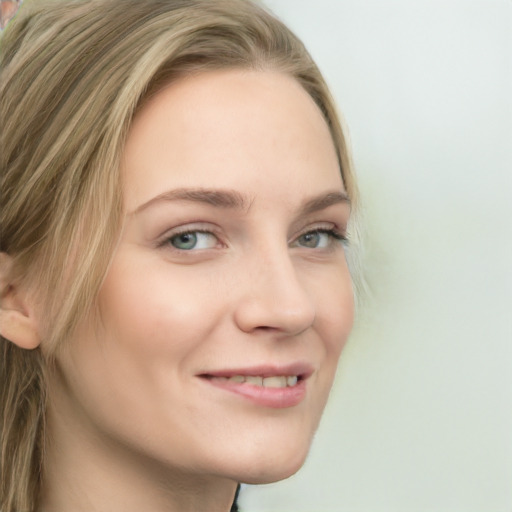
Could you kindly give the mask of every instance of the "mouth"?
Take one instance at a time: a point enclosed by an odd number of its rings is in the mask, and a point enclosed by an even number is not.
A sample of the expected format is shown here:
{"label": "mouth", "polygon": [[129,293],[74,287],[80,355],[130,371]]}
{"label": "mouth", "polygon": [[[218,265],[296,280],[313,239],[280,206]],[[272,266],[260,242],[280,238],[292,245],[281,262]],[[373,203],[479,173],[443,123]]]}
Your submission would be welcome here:
{"label": "mouth", "polygon": [[307,380],[313,372],[312,368],[307,365],[294,365],[281,368],[264,367],[222,371],[202,374],[198,376],[208,384],[220,390],[228,392],[247,400],[256,405],[273,408],[287,408],[295,406],[305,399],[307,388]]}
{"label": "mouth", "polygon": [[253,386],[269,388],[280,388],[293,387],[297,385],[299,381],[303,380],[302,375],[276,376],[265,377],[256,375],[236,375],[229,377],[219,377],[208,375],[204,375],[203,377],[208,379],[215,380],[219,382],[243,384],[248,384]]}

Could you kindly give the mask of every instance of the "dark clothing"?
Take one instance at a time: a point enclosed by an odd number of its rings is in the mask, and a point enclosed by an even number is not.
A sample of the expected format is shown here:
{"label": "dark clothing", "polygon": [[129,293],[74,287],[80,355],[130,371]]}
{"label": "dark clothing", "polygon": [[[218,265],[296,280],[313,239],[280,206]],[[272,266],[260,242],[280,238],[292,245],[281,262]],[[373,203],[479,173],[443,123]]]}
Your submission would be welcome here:
{"label": "dark clothing", "polygon": [[239,512],[239,507],[238,509],[237,501],[240,490],[240,484],[238,484],[235,495],[233,503],[231,507],[230,512]]}

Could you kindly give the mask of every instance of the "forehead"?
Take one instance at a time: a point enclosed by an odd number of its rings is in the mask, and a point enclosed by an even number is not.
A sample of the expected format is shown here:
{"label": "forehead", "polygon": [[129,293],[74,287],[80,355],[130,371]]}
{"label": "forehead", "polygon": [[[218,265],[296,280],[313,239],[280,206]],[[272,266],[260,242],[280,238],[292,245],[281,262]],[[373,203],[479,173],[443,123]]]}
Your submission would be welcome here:
{"label": "forehead", "polygon": [[258,191],[265,183],[277,192],[292,188],[296,185],[313,193],[320,188],[343,188],[336,151],[327,125],[320,111],[312,99],[296,80],[282,73],[266,71],[224,70],[206,72],[180,79],[155,95],[136,116],[130,131],[125,149],[122,168],[126,208],[130,210],[166,190],[190,187],[213,187],[239,189],[243,192]]}

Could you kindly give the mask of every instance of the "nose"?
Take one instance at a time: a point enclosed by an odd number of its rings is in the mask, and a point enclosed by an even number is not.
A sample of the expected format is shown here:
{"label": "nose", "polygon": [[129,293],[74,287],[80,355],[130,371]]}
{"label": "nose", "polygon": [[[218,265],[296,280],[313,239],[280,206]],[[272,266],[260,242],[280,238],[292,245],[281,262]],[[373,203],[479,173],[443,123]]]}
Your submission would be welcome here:
{"label": "nose", "polygon": [[253,258],[253,265],[248,269],[246,283],[238,298],[235,311],[235,321],[239,329],[247,333],[274,331],[279,334],[290,336],[299,334],[311,327],[314,322],[316,313],[313,297],[309,294],[297,271],[288,252],[288,248],[283,248],[280,254],[266,255],[259,255]]}

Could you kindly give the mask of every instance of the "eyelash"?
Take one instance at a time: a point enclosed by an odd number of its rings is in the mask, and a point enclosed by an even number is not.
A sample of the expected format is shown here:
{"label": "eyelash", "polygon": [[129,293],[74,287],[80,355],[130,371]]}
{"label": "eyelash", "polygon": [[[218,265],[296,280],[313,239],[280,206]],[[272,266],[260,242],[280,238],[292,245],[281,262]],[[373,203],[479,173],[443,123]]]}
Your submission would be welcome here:
{"label": "eyelash", "polygon": [[[157,245],[158,248],[166,248],[181,253],[190,252],[194,249],[181,249],[177,248],[172,245],[172,240],[180,236],[200,233],[210,235],[219,240],[219,237],[211,230],[198,228],[196,229],[185,229],[172,233],[169,237],[169,235],[162,239]],[[303,236],[313,234],[324,234],[328,235],[330,239],[329,243],[330,247],[334,242],[341,242],[342,245],[347,246],[349,245],[349,240],[346,235],[335,228],[324,228],[320,227],[318,228],[305,231],[296,237],[293,243],[296,243]],[[313,247],[312,250],[320,248]]]}
{"label": "eyelash", "polygon": [[172,246],[172,240],[180,236],[191,234],[195,234],[199,233],[206,234],[213,236],[217,239],[220,238],[211,230],[198,228],[196,229],[185,229],[178,231],[166,236],[158,243],[158,247],[163,248],[169,248],[172,250],[179,252],[191,252],[184,249],[179,249]]}
{"label": "eyelash", "polygon": [[344,245],[348,245],[348,237],[344,234],[338,230],[334,228],[318,228],[316,229],[310,230],[300,234],[297,239],[302,237],[308,234],[327,234],[332,240],[341,242]]}

